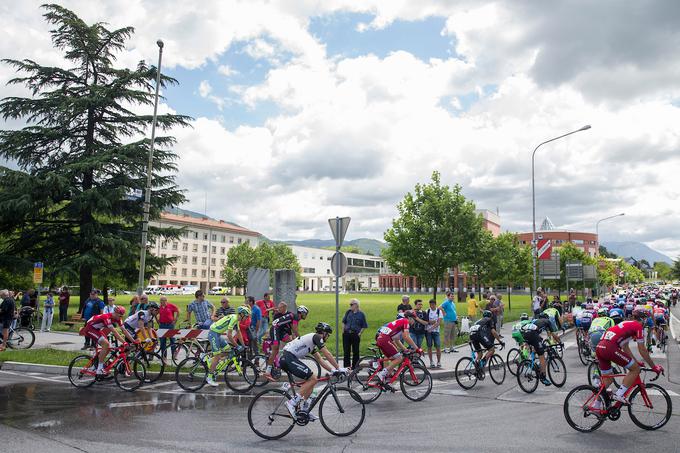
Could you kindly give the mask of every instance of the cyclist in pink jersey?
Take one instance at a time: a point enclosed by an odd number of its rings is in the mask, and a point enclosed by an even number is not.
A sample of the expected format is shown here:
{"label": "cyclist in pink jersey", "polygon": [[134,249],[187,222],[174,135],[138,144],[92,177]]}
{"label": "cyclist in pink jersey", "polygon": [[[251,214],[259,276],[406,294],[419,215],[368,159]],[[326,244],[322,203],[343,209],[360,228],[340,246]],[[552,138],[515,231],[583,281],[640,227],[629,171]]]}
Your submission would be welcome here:
{"label": "cyclist in pink jersey", "polygon": [[377,374],[383,382],[387,376],[392,373],[394,369],[400,365],[403,360],[403,358],[400,350],[406,349],[401,342],[402,337],[413,349],[422,354],[422,349],[418,348],[409,335],[409,327],[415,323],[415,314],[410,310],[403,312],[403,317],[389,323],[380,329],[376,344],[380,349],[389,361],[387,366]]}

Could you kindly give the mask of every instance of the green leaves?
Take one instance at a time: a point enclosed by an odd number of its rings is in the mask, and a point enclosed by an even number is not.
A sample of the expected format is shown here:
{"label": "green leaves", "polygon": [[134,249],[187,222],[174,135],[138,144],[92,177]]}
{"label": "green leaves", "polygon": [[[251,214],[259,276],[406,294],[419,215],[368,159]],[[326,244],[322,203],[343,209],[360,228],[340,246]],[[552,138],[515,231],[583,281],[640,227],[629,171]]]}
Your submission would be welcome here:
{"label": "green leaves", "polygon": [[240,287],[247,287],[247,281],[248,269],[254,267],[266,269],[270,269],[270,276],[273,284],[274,271],[278,269],[291,269],[297,272],[298,283],[301,283],[300,269],[300,265],[296,257],[289,246],[281,243],[271,244],[264,242],[260,243],[256,248],[252,248],[249,243],[245,242],[235,247],[232,247],[227,253],[227,262],[222,274],[227,286]]}

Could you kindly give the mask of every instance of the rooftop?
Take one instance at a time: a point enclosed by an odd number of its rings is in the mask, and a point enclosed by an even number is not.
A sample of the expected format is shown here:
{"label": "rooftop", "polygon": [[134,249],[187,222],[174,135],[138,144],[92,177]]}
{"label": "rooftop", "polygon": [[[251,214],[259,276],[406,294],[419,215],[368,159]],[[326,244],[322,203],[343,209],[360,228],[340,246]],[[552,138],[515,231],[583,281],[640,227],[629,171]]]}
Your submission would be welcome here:
{"label": "rooftop", "polygon": [[262,235],[259,233],[229,222],[222,220],[218,220],[206,217],[198,218],[197,217],[185,214],[174,214],[166,212],[161,213],[161,220],[170,221],[180,223],[187,225],[193,225],[208,228],[212,228],[258,237]]}

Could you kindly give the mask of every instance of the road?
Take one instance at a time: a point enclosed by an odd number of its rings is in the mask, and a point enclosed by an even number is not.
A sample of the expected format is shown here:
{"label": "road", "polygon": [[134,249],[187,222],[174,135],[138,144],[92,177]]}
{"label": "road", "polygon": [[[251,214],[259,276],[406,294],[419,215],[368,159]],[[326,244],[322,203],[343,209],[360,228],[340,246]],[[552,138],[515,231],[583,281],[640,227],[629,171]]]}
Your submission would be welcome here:
{"label": "road", "polygon": [[509,372],[503,385],[497,387],[488,378],[469,391],[462,390],[454,380],[436,380],[432,395],[422,403],[409,402],[399,393],[382,395],[376,402],[368,406],[366,421],[356,434],[347,438],[337,438],[329,434],[316,422],[304,427],[297,427],[281,441],[263,441],[251,432],[246,419],[247,408],[252,396],[239,396],[226,392],[224,386],[191,394],[185,393],[172,382],[165,382],[130,393],[122,392],[111,382],[83,390],[72,388],[64,376],[6,372],[0,371],[0,437],[3,451],[98,452],[176,451],[191,452],[257,451],[345,451],[432,451],[523,452],[534,450],[561,452],[613,449],[621,451],[677,451],[680,439],[677,427],[680,420],[680,384],[680,357],[680,350],[674,341],[667,357],[655,353],[655,360],[669,368],[669,377],[659,379],[671,395],[674,404],[673,417],[665,427],[655,432],[646,432],[636,427],[625,413],[617,422],[608,421],[596,433],[580,434],[566,424],[562,412],[562,403],[569,389],[586,381],[585,368],[578,360],[573,335],[567,335],[565,358],[569,372],[567,383],[563,389],[542,386],[532,395],[521,393]]}

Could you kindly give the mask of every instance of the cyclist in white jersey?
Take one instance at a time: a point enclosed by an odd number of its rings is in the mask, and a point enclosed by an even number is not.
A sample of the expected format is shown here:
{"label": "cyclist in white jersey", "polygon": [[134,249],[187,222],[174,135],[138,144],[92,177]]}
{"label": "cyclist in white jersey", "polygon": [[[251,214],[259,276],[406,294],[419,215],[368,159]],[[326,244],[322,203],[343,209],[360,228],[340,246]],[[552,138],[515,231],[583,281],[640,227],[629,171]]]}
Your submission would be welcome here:
{"label": "cyclist in white jersey", "polygon": [[124,327],[133,335],[142,328],[146,327],[150,327],[153,320],[158,314],[159,305],[152,301],[148,306],[148,310],[139,310],[127,318],[123,323]]}

